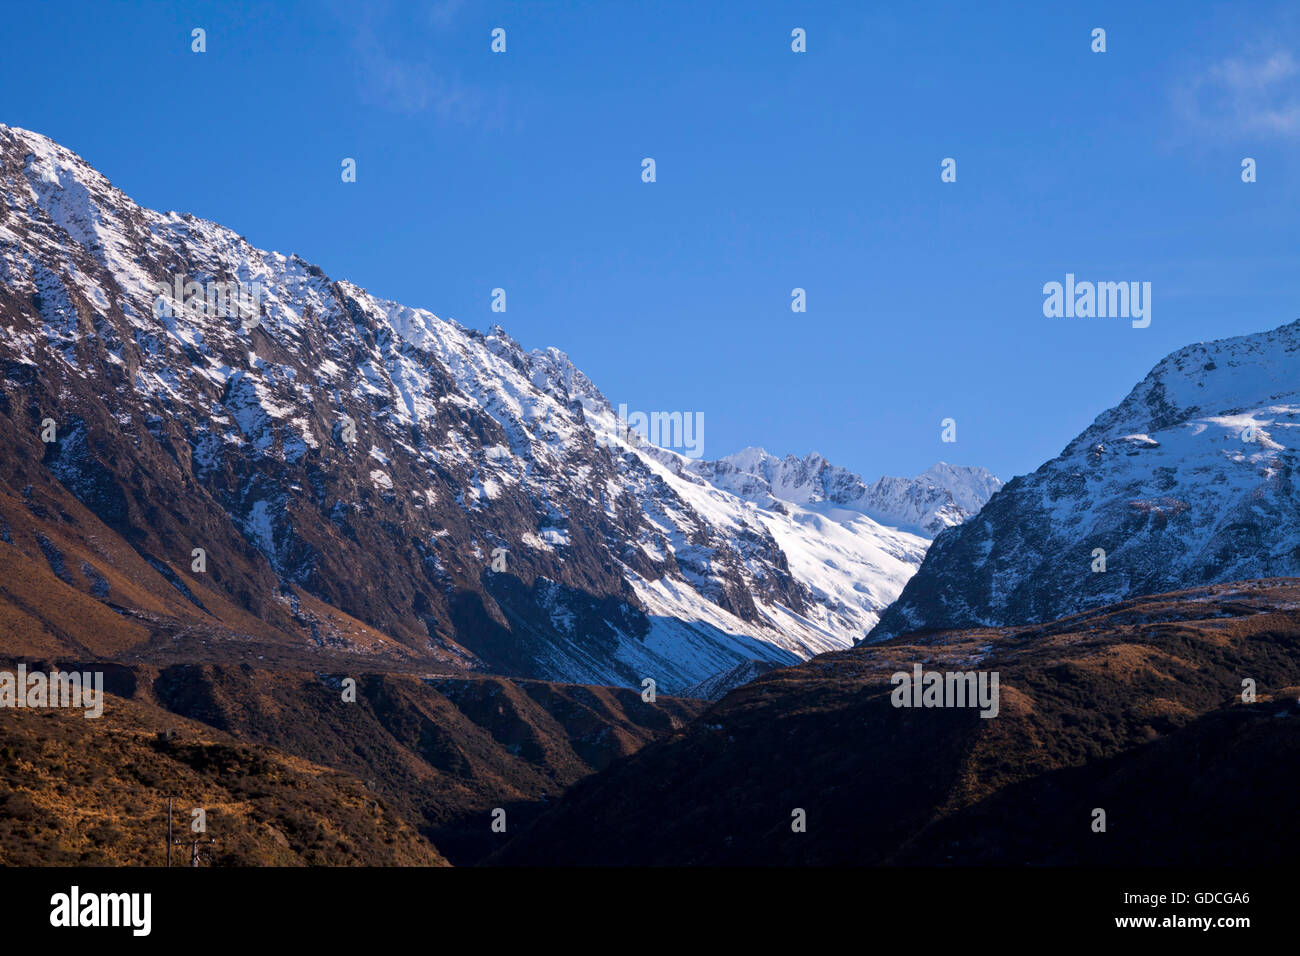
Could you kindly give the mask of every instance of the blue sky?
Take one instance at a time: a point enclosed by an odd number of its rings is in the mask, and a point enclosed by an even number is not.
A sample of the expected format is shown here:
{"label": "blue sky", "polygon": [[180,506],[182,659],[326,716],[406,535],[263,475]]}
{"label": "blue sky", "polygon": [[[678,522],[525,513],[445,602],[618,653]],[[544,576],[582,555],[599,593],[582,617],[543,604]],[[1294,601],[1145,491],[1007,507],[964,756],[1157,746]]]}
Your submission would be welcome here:
{"label": "blue sky", "polygon": [[[485,329],[496,321],[526,346],[566,350],[617,406],[704,412],[707,458],[760,444],[776,454],[818,452],[867,476],[916,473],[938,460],[987,466],[1004,478],[1033,470],[1130,389],[1164,354],[1187,343],[1271,328],[1299,317],[1300,19],[1295,4],[1189,3],[984,4],[619,2],[463,3],[11,4],[0,49],[0,121],[44,133],[78,152],[141,204],[218,220],[262,247],[296,254],[377,294]],[[1070,272],[1082,279],[1152,282],[1152,325],[1135,330],[1126,319],[1044,318],[1042,286]],[[957,444],[939,442],[943,418],[957,420]],[[791,313],[792,288],[807,289],[807,313]],[[1258,182],[1241,182],[1242,157],[1256,159]],[[507,313],[490,312],[494,287],[507,289]],[[957,159],[957,182],[939,181],[943,158]],[[207,53],[191,53],[192,28],[206,29]],[[341,182],[342,158],[356,158],[357,182]],[[807,53],[791,52],[792,28],[807,31]],[[493,28],[506,29],[506,53],[489,51]],[[642,158],[656,159],[657,182],[641,182]],[[1093,28],[1106,29],[1106,53],[1091,52]]]}

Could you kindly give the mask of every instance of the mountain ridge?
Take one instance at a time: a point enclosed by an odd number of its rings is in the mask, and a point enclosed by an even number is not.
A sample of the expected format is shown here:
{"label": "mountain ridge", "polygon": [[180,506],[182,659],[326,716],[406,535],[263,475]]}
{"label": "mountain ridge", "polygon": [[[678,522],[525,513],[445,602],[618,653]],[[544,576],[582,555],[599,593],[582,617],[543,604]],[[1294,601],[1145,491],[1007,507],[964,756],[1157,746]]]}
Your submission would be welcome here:
{"label": "mountain ridge", "polygon": [[[622,428],[611,402],[556,348],[527,351],[498,326],[481,333],[429,312],[377,298],[296,256],[258,250],[232,230],[196,217],[141,208],[77,155],[40,135],[0,126],[0,322],[6,326],[0,428],[18,452],[0,473],[16,509],[48,515],[15,539],[15,561],[65,567],[74,552],[85,573],[56,572],[60,585],[122,608],[156,641],[199,625],[289,643],[319,643],[446,668],[631,687],[652,676],[667,693],[754,658],[784,665],[848,643],[868,630],[918,564],[929,540],[854,512],[833,516],[789,502],[765,511],[701,479],[690,460]],[[166,293],[191,283],[200,290],[232,286],[257,290],[256,314],[234,316]],[[145,614],[136,594],[142,586],[158,596]]]}

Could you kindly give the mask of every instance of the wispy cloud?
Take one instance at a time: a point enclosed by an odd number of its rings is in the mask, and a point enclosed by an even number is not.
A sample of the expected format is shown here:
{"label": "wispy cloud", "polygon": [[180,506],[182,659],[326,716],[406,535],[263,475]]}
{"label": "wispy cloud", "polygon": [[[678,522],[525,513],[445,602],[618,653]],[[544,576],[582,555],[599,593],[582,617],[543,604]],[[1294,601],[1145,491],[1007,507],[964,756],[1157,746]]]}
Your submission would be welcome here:
{"label": "wispy cloud", "polygon": [[464,6],[463,0],[439,0],[429,6],[429,19],[431,23],[440,28],[448,27],[457,14]]}
{"label": "wispy cloud", "polygon": [[441,0],[425,9],[425,16],[412,21],[400,7],[395,11],[385,2],[376,2],[357,12],[350,9],[341,17],[353,27],[352,45],[359,82],[359,94],[368,104],[397,113],[414,114],[431,111],[442,117],[472,122],[481,117],[482,91],[464,83],[443,65],[438,65],[431,51],[438,44],[429,37],[429,42],[417,45],[411,41],[421,32],[449,30],[463,5],[463,0]]}
{"label": "wispy cloud", "polygon": [[478,107],[478,94],[443,74],[428,60],[408,58],[391,51],[379,37],[367,31],[356,37],[354,45],[362,81],[362,94],[373,104],[401,113],[418,113],[430,109],[445,117],[472,118]]}
{"label": "wispy cloud", "polygon": [[1184,118],[1210,132],[1227,132],[1291,136],[1300,135],[1300,62],[1287,50],[1268,50],[1241,54],[1211,64],[1176,91],[1176,102]]}

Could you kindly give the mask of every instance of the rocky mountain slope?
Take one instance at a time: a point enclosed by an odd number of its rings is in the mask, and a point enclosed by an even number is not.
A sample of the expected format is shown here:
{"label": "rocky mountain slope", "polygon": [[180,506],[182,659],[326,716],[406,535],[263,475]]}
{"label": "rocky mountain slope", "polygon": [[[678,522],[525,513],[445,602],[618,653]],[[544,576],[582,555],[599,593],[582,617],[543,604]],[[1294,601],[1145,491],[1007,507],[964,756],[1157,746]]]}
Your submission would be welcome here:
{"label": "rocky mountain slope", "polygon": [[1168,356],[1117,406],[1102,414],[1057,457],[1030,475],[1014,478],[972,519],[938,536],[921,566],[869,636],[874,640],[926,629],[1044,621],[1130,596],[1213,582],[1300,574],[1300,490],[1297,485],[1297,449],[1300,441],[1300,325],[1299,320],[1272,331],[1188,346]]}
{"label": "rocky mountain slope", "polygon": [[143,210],[78,156],[37,134],[0,126],[0,437],[12,451],[0,465],[0,560],[47,598],[15,585],[0,594],[29,647],[97,654],[252,646],[262,655],[306,646],[453,672],[475,670],[569,681],[639,686],[649,676],[668,692],[755,658],[782,665],[847,644],[867,631],[921,561],[927,538],[879,523],[855,505],[831,514],[825,500],[756,504],[706,480],[694,461],[653,446],[622,426],[609,402],[559,350],[526,351],[498,327],[485,335],[424,311],[381,300],[297,257],[257,249],[233,231],[192,216]]}
{"label": "rocky mountain slope", "polygon": [[683,697],[714,701],[719,700],[732,690],[774,669],[775,665],[762,661],[753,660],[744,662],[687,687],[682,692]]}

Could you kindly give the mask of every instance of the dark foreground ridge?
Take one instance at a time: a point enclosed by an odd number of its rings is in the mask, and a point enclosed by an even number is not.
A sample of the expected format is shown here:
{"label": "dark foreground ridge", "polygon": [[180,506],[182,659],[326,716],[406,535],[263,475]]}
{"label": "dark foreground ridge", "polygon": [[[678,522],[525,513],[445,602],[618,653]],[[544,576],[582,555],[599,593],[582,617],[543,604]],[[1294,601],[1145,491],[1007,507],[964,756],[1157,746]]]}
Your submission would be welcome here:
{"label": "dark foreground ridge", "polygon": [[[948,632],[823,655],[805,664],[774,671],[734,691],[684,729],[581,782],[490,860],[499,865],[600,864],[782,865],[787,864],[947,864],[1258,865],[1295,859],[1300,840],[1292,809],[1300,782],[1300,581],[1277,578],[1134,599],[1042,626]],[[998,671],[1001,701],[996,718],[984,719],[975,709],[893,707],[889,677],[920,662],[926,671]],[[1256,682],[1257,703],[1242,703],[1244,679]],[[806,832],[793,832],[795,810],[806,814]],[[1097,809],[1105,811],[1106,831],[1094,830]]]}
{"label": "dark foreground ridge", "polygon": [[[490,829],[493,809],[505,809],[509,828],[521,825],[576,781],[681,725],[705,703],[659,696],[652,705],[630,690],[487,677],[425,678],[399,673],[356,675],[355,701],[343,700],[343,674],[272,670],[241,664],[147,666],[29,659],[28,670],[105,671],[103,716],[87,720],[79,709],[7,709],[0,713],[7,731],[0,752],[0,865],[160,865],[164,862],[167,794],[176,795],[178,833],[187,834],[193,808],[206,810],[207,833],[219,839],[203,860],[214,865],[420,865],[474,862],[498,847],[501,837]],[[0,663],[0,671],[15,672],[15,663]]]}
{"label": "dark foreground ridge", "polygon": [[[175,793],[182,833],[193,807],[204,807],[214,844],[204,862],[222,865],[554,865],[558,864],[821,865],[995,864],[1214,865],[1285,863],[1300,847],[1290,811],[1300,781],[1300,580],[1274,578],[1134,599],[1045,625],[915,635],[832,654],[768,673],[730,692],[718,703],[662,696],[649,703],[636,691],[499,677],[356,671],[355,701],[343,700],[344,671],[245,661],[185,663],[32,656],[6,661],[0,669],[104,671],[103,717],[66,709],[7,709],[0,758],[0,863],[157,865],[163,861],[166,796]],[[891,674],[922,671],[999,676],[996,717],[961,707],[896,708]],[[491,827],[495,810],[505,811],[505,832]],[[1254,681],[1255,701],[1241,700],[1246,680]]]}

